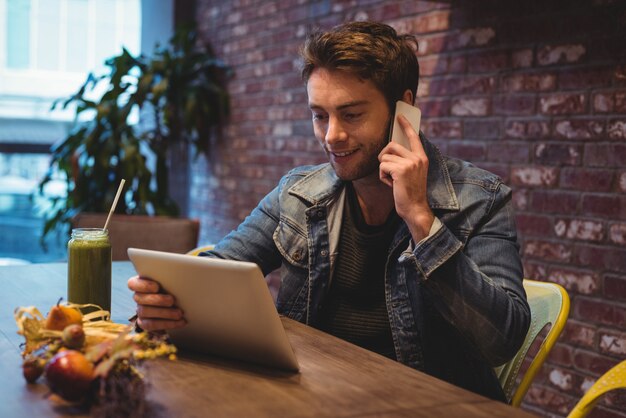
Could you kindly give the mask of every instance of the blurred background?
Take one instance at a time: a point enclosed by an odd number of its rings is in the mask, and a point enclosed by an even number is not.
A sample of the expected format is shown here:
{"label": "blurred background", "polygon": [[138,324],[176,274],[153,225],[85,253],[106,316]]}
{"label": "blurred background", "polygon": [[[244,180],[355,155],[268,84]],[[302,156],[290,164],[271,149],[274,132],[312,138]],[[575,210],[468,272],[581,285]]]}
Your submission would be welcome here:
{"label": "blurred background", "polygon": [[[49,238],[49,251],[44,254],[38,243],[46,196],[64,194],[63,186],[51,184],[45,195],[33,198],[33,191],[47,166],[49,147],[66,134],[72,115],[48,111],[53,99],[72,93],[94,69],[123,46],[137,54],[168,38],[177,24],[196,23],[202,42],[212,45],[218,57],[232,67],[234,74],[228,85],[231,101],[231,116],[209,159],[184,149],[189,157],[170,160],[175,198],[185,216],[200,219],[200,244],[216,242],[239,223],[287,170],[297,165],[324,162],[324,157],[313,137],[304,88],[299,77],[297,50],[309,31],[352,20],[379,20],[418,37],[421,74],[417,104],[423,111],[422,131],[447,154],[465,159],[500,175],[513,189],[526,277],[562,284],[573,302],[568,325],[522,406],[539,416],[564,417],[596,378],[626,355],[626,2],[622,0],[430,1],[332,0],[305,1],[215,0],[0,0],[0,257],[36,261],[64,259],[66,236]],[[592,417],[626,418],[626,394],[618,391],[604,398]]]}

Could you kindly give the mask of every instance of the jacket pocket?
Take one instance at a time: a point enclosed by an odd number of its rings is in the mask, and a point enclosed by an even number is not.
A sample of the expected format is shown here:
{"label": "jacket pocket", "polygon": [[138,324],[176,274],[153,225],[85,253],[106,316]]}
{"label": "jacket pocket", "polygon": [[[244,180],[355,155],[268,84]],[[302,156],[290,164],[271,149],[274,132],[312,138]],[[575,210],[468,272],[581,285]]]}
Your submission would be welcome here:
{"label": "jacket pocket", "polygon": [[307,238],[305,233],[302,229],[295,225],[286,218],[281,218],[278,225],[273,235],[273,239],[277,248],[286,262],[296,267],[305,269],[308,268],[308,259],[309,259]]}

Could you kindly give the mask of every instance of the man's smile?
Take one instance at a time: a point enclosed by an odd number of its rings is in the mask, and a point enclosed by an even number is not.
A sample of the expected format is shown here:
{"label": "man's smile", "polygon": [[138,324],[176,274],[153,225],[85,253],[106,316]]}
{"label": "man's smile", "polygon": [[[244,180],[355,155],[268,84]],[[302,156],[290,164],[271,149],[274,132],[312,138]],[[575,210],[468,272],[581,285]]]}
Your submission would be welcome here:
{"label": "man's smile", "polygon": [[338,152],[340,151],[329,151],[331,154],[337,157],[345,157],[350,155],[356,152],[357,151],[356,149],[354,150]]}

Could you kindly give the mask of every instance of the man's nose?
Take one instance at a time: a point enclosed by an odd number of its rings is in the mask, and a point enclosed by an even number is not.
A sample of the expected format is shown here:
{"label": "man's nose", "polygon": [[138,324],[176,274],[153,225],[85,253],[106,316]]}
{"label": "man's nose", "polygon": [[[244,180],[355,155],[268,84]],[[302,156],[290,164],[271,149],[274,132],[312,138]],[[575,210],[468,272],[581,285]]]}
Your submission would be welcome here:
{"label": "man's nose", "polygon": [[336,118],[330,117],[328,123],[328,128],[326,132],[325,139],[326,144],[332,144],[338,142],[347,140],[347,134],[344,129],[340,121]]}

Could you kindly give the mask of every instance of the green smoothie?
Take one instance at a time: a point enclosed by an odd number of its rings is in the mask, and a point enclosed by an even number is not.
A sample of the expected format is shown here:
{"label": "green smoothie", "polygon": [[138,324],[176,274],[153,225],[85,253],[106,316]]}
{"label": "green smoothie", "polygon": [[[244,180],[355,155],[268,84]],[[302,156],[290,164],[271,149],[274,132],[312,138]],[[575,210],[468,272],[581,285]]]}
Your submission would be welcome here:
{"label": "green smoothie", "polygon": [[[111,246],[108,235],[108,231],[100,228],[80,228],[72,230],[72,235],[68,245],[68,300],[73,303],[82,304],[95,304],[110,312],[111,306]],[[82,313],[90,312],[86,310]]]}

